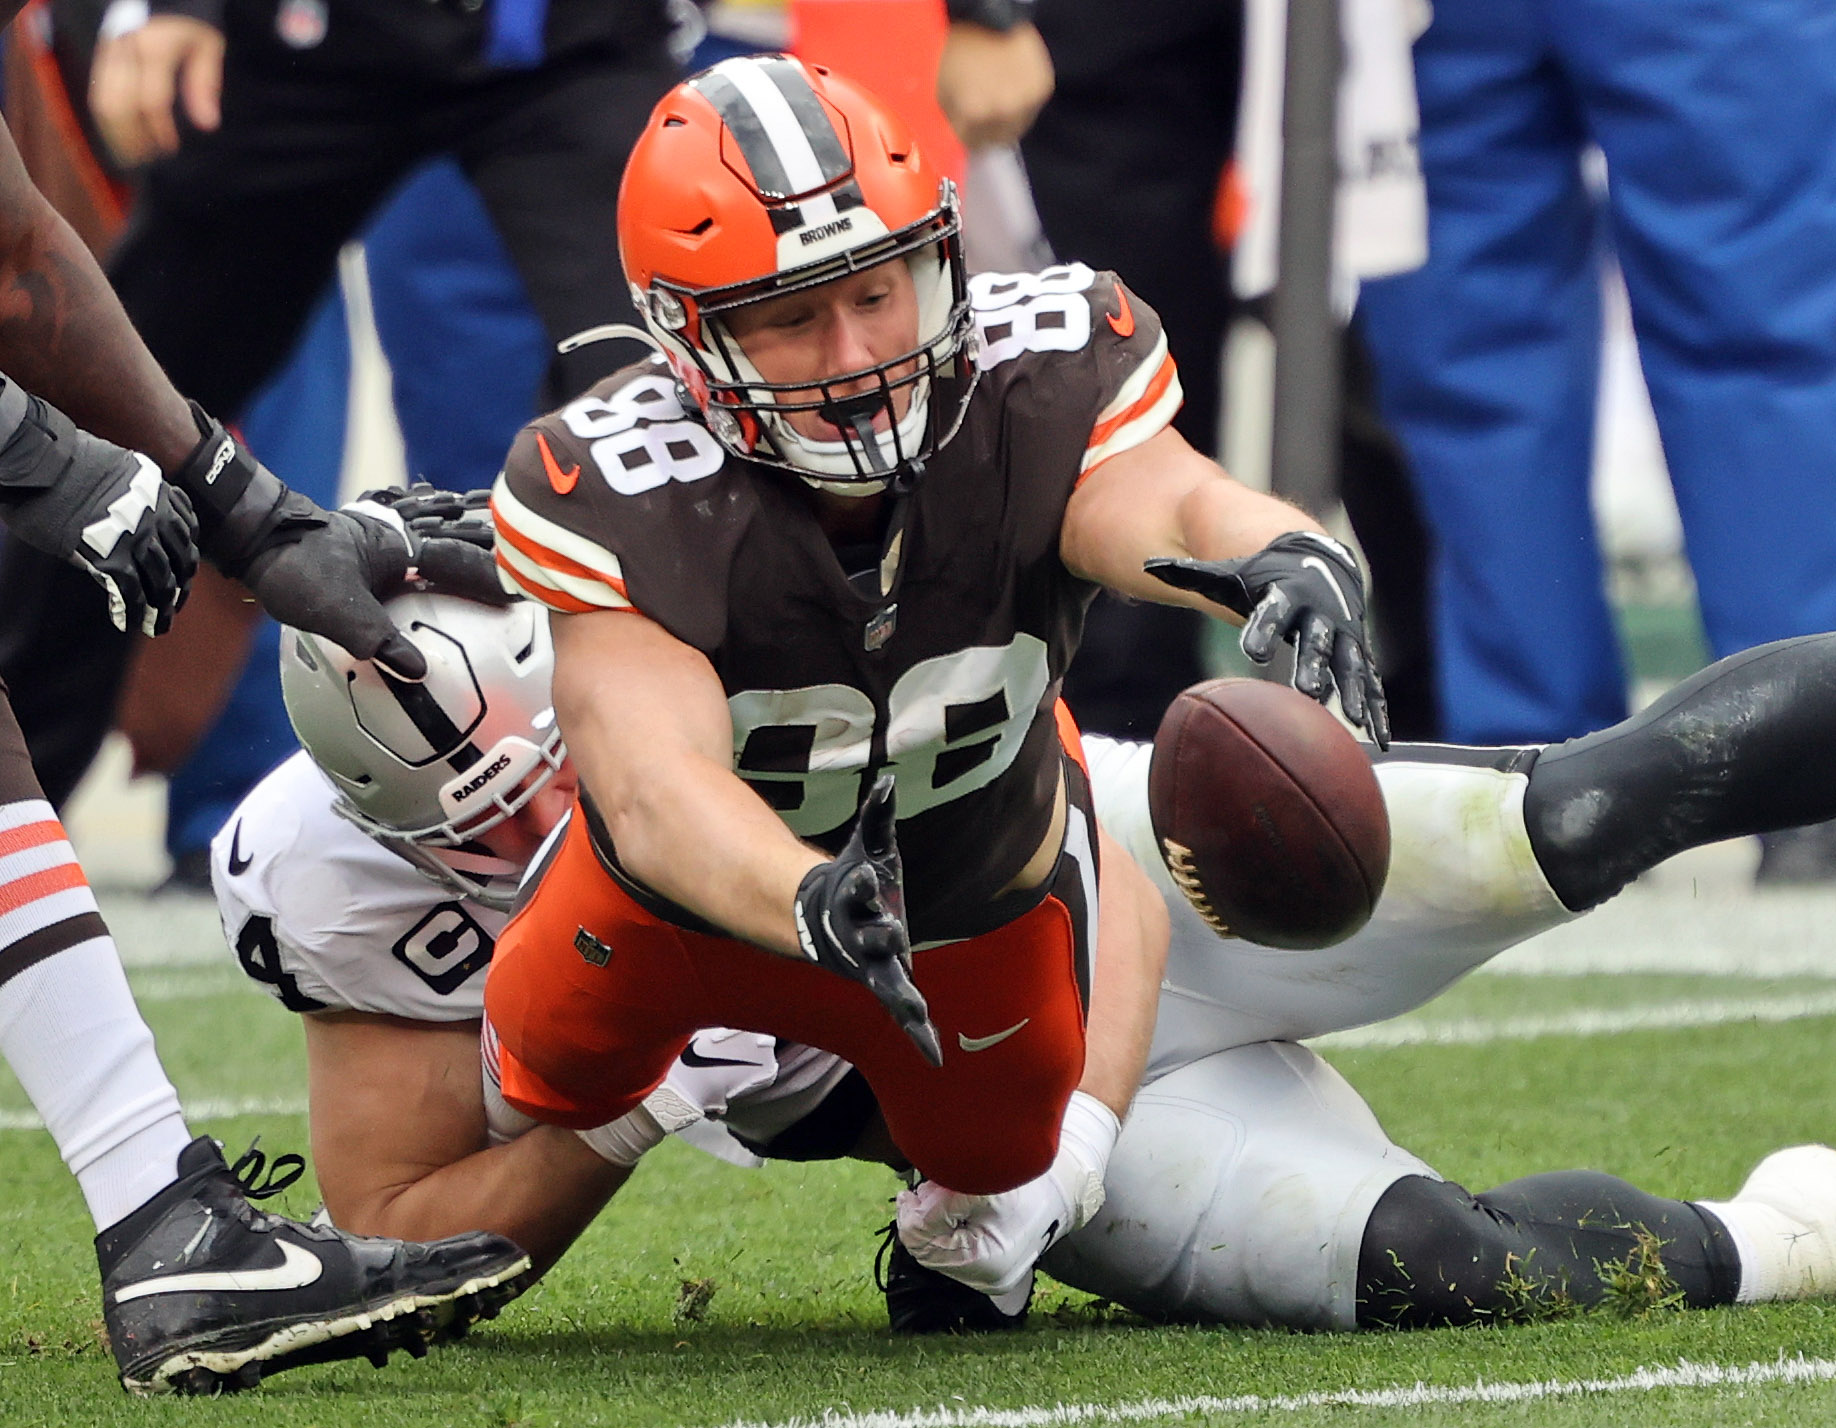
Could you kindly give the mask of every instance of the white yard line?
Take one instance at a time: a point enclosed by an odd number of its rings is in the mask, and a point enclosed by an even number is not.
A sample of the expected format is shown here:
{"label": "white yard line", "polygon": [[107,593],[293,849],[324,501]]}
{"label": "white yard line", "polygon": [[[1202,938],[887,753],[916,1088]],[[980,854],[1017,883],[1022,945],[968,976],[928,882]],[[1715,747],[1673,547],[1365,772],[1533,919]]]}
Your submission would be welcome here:
{"label": "white yard line", "polygon": [[1315,1038],[1313,1045],[1330,1048],[1375,1048],[1420,1045],[1463,1045],[1554,1036],[1606,1036],[1632,1031],[1694,1028],[1749,1021],[1767,1023],[1836,1015],[1836,992],[1755,998],[1682,1001],[1607,1009],[1582,1008],[1564,1012],[1504,1019],[1466,1018],[1442,1021],[1406,1018]]}
{"label": "white yard line", "polygon": [[[307,1114],[307,1104],[304,1095],[290,1097],[276,1096],[232,1099],[204,1098],[186,1101],[183,1112],[189,1120],[198,1121],[254,1115],[274,1116]],[[43,1121],[32,1111],[0,1110],[0,1132],[43,1130]]]}
{"label": "white yard line", "polygon": [[[1469,1018],[1443,1021],[1404,1019],[1318,1038],[1311,1044],[1330,1049],[1388,1048],[1419,1045],[1471,1045],[1554,1036],[1606,1036],[1641,1030],[1687,1029],[1744,1022],[1769,1023],[1836,1015],[1836,991],[1827,994],[1662,1003],[1605,1010],[1587,1009],[1529,1017],[1498,1019]],[[209,1098],[187,1101],[186,1116],[199,1120],[244,1115],[290,1115],[306,1113],[304,1095],[291,1097]],[[42,1122],[30,1110],[0,1110],[0,1132],[42,1129]],[[170,994],[181,998],[192,994],[174,986]]]}
{"label": "white yard line", "polygon": [[1735,1388],[1836,1380],[1836,1361],[1800,1357],[1730,1366],[1679,1361],[1673,1365],[1637,1369],[1623,1376],[1601,1379],[1486,1382],[1447,1386],[1422,1384],[1379,1390],[1347,1390],[1291,1395],[1186,1396],[1119,1403],[1062,1404],[1022,1409],[940,1408],[854,1413],[826,1412],[818,1416],[770,1420],[734,1420],[723,1428],[1063,1428],[1083,1424],[1140,1423],[1199,1415],[1250,1415],[1348,1407],[1405,1408],[1446,1405],[1503,1404],[1661,1390]]}

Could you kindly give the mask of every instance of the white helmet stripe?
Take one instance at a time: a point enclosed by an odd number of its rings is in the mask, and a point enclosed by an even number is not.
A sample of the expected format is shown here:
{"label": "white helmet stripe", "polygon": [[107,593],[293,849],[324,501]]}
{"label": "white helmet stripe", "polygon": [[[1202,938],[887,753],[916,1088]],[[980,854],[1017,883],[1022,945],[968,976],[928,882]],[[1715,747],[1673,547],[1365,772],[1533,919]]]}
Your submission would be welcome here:
{"label": "white helmet stripe", "polygon": [[852,163],[834,122],[811,86],[806,73],[800,64],[784,55],[760,58],[759,68],[779,90],[792,110],[800,129],[810,143],[826,180],[833,182],[851,174]]}
{"label": "white helmet stripe", "polygon": [[[699,83],[735,135],[762,191],[767,187],[767,174],[759,170],[776,167],[786,188],[778,196],[787,198],[820,190],[843,175],[827,171],[785,94],[755,58],[741,57],[721,62]],[[722,79],[733,86],[751,112],[752,123],[735,123],[734,106],[723,104],[708,81]],[[762,138],[762,145],[748,141]]]}

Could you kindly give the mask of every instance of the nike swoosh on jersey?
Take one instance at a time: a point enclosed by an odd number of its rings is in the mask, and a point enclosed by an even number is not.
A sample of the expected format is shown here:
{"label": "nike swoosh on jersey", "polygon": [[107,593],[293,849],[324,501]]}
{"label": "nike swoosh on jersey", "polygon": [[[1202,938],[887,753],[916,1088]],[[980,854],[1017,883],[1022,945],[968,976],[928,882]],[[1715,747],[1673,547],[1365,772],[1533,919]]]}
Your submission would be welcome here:
{"label": "nike swoosh on jersey", "polygon": [[536,439],[543,465],[551,488],[558,494],[564,496],[570,494],[577,484],[580,469],[577,463],[564,472],[553,454],[543,434],[537,432]]}
{"label": "nike swoosh on jersey", "polygon": [[978,1052],[992,1047],[1014,1035],[1030,1023],[1030,1016],[1004,1030],[985,1037],[972,1038],[958,1032],[958,1043],[965,1052]]}
{"label": "nike swoosh on jersey", "polygon": [[1115,289],[1119,307],[1118,314],[1105,314],[1106,319],[1113,330],[1119,337],[1126,338],[1134,334],[1136,323],[1125,290],[1118,281]]}
{"label": "nike swoosh on jersey", "polygon": [[311,1285],[324,1273],[323,1262],[313,1252],[290,1241],[279,1240],[283,1263],[266,1269],[180,1273],[145,1280],[116,1291],[115,1298],[117,1303],[158,1294],[186,1292],[253,1291],[289,1290]]}
{"label": "nike swoosh on jersey", "polygon": [[745,1059],[733,1059],[707,1056],[700,1053],[691,1044],[680,1053],[679,1059],[684,1065],[694,1068],[729,1066],[756,1066],[760,1063]]}
{"label": "nike swoosh on jersey", "polygon": [[242,855],[239,848],[239,840],[242,823],[239,819],[232,833],[232,842],[227,861],[228,872],[233,876],[239,875],[248,869],[252,862],[252,856]]}

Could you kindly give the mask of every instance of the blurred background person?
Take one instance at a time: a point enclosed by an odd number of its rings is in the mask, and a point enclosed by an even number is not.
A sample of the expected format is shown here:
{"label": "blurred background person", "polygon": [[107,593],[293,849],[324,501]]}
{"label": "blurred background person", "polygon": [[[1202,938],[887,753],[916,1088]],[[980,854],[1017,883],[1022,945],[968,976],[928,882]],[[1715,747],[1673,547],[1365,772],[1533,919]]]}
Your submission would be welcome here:
{"label": "blurred background person", "polygon": [[[1234,295],[1231,268],[1242,195],[1226,179],[1244,128],[1246,0],[1137,0],[1124,14],[1102,0],[946,0],[950,23],[937,78],[937,99],[964,144],[973,150],[1018,144],[1043,235],[1056,258],[1118,271],[1162,317],[1187,398],[1174,424],[1195,448],[1222,459],[1225,342],[1233,321],[1265,304]],[[1427,549],[1399,453],[1371,403],[1368,371],[1354,335],[1348,337],[1339,476],[1346,513],[1371,566],[1381,664],[1398,738],[1437,737],[1422,579]],[[1092,608],[1082,648],[1066,682],[1066,696],[1085,728],[1122,737],[1149,737],[1173,694],[1211,672],[1202,623],[1187,612],[1134,604],[1106,595]],[[1400,60],[1404,120],[1397,138],[1355,147],[1413,175],[1413,109]],[[1259,56],[1275,70],[1267,160],[1278,167],[1282,7],[1260,7],[1274,45]],[[1239,289],[1264,294],[1273,281],[1273,187],[1264,173],[1260,204],[1269,251]],[[1397,0],[1353,0],[1344,7],[1348,33],[1362,17],[1398,32],[1406,14]],[[1420,259],[1406,256],[1351,260],[1369,272]],[[1368,136],[1374,123],[1360,93],[1351,130]],[[1352,44],[1369,71],[1372,45],[1358,48]]]}
{"label": "blurred background person", "polygon": [[[1641,362],[1681,520],[1708,647],[1713,656],[1836,624],[1836,265],[1830,261],[1836,190],[1836,11],[1819,0],[1690,0],[1659,8],[1613,0],[1435,0],[1433,22],[1414,47],[1430,218],[1429,262],[1417,271],[1366,286],[1362,305],[1385,415],[1404,445],[1434,543],[1433,624],[1440,665],[1437,692],[1448,739],[1476,743],[1556,740],[1600,728],[1625,716],[1627,687],[1590,498],[1601,331],[1603,255],[1610,241],[1624,275]],[[1836,875],[1836,829],[1769,836],[1759,870],[1763,881]],[[1590,144],[1604,153],[1607,182],[1590,186],[1584,169]]]}
{"label": "blurred background person", "polygon": [[[679,72],[667,46],[676,18],[665,0],[501,0],[483,9],[449,0],[406,8],[373,0],[231,0],[217,7],[128,3],[104,18],[93,67],[94,138],[141,177],[128,228],[110,263],[111,276],[162,364],[205,389],[302,488],[330,500],[343,456],[349,344],[339,306],[326,298],[339,248],[369,220],[376,318],[391,356],[410,469],[469,486],[488,484],[517,425],[638,354],[630,344],[604,344],[561,358],[552,344],[585,326],[633,317],[608,233],[625,151],[651,105]],[[169,843],[181,876],[202,882],[204,845],[223,808],[291,746],[263,658],[236,684],[258,621],[228,590],[206,586],[170,654],[151,646],[120,696],[132,642],[98,632],[93,598],[15,546],[5,559],[0,670],[58,669],[58,695],[21,714],[54,801],[68,797],[118,708],[142,767],[175,772]],[[82,84],[86,0],[59,4],[66,76]],[[218,736],[188,765],[193,746],[216,724]]]}

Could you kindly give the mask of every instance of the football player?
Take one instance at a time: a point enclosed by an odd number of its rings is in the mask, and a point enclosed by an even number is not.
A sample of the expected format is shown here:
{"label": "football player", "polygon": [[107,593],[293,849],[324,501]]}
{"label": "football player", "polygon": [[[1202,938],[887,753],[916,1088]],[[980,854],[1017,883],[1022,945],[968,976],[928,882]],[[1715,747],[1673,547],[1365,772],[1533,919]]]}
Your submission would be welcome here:
{"label": "football player", "polygon": [[[77,1179],[96,1228],[105,1322],[124,1386],[133,1391],[236,1389],[294,1364],[423,1347],[429,1334],[453,1331],[508,1296],[526,1262],[514,1245],[480,1237],[432,1248],[361,1243],[258,1212],[210,1139],[191,1136],[66,834],[40,786],[4,687],[0,687],[0,1047]],[[321,630],[412,679],[422,674],[419,651],[389,624],[371,590],[398,587],[411,553],[400,521],[325,511],[277,481],[231,434],[175,391],[132,328],[93,257],[28,178],[10,133],[0,124],[0,423],[0,514],[9,536],[82,567],[103,588],[116,629],[156,635],[169,626],[202,553],[280,618]],[[0,0],[0,21],[17,14],[20,0]]]}
{"label": "football player", "polygon": [[[887,1305],[897,1330],[1016,1325],[1029,1291],[1032,1238],[1073,1199],[1099,1206],[1091,1223],[1056,1240],[1043,1262],[1054,1276],[1153,1316],[1334,1329],[1469,1322],[1521,1310],[1528,1292],[1592,1301],[1605,1292],[1596,1269],[1661,1240],[1663,1263],[1692,1306],[1836,1291],[1836,1151],[1802,1146],[1770,1156],[1729,1202],[1664,1200],[1592,1171],[1537,1175],[1473,1196],[1389,1141],[1355,1090],[1297,1039],[1377,1021],[1416,1007],[1508,945],[1579,916],[1656,862],[1690,846],[1836,812],[1836,759],[1818,756],[1836,700],[1836,635],[1771,645],[1713,665],[1625,725],[1551,749],[1396,745],[1376,765],[1394,830],[1391,873],[1372,922],[1337,948],[1284,952],[1218,938],[1185,902],[1159,860],[1147,810],[1148,745],[1088,741],[1098,813],[1156,874],[1174,929],[1149,1068],[1095,1196],[1079,1148],[1067,1139],[1048,1174],[941,1232],[890,1245]],[[430,672],[415,698],[324,640],[286,635],[282,685],[305,748],[253,791],[213,844],[214,871],[226,934],[247,974],[306,1019],[314,1154],[329,1209],[346,1228],[421,1236],[479,1225],[510,1234],[550,1262],[668,1128],[726,1156],[892,1158],[866,1083],[835,1056],[744,1032],[700,1032],[654,1096],[609,1132],[568,1133],[515,1118],[477,1075],[486,972],[523,859],[563,810],[569,776],[545,689],[550,654],[542,614],[526,604],[494,611],[446,596],[413,596],[390,607],[426,653]],[[489,1126],[517,1137],[492,1147]]]}
{"label": "football player", "polygon": [[[1098,588],[1249,618],[1245,646],[1265,659],[1278,638],[1297,643],[1299,684],[1386,740],[1383,695],[1367,659],[1362,581],[1353,558],[1298,509],[1236,483],[1169,427],[1181,393],[1158,319],[1115,278],[1080,266],[966,279],[955,195],[888,109],[842,78],[781,55],[727,60],[666,95],[632,153],[620,195],[620,254],[660,357],[616,375],[519,435],[493,497],[504,579],[556,612],[556,707],[580,773],[581,805],[534,895],[506,930],[486,993],[508,1102],[550,1124],[589,1125],[636,1105],[701,1025],[743,1025],[841,1053],[867,1080],[899,1150],[940,1190],[986,1197],[1035,1180],[1070,1139],[1096,1185],[1143,1063],[1164,950],[1161,907],[1135,863],[1093,821],[1077,737],[1056,696]],[[1064,1230],[1089,1211],[1080,1191]]]}

